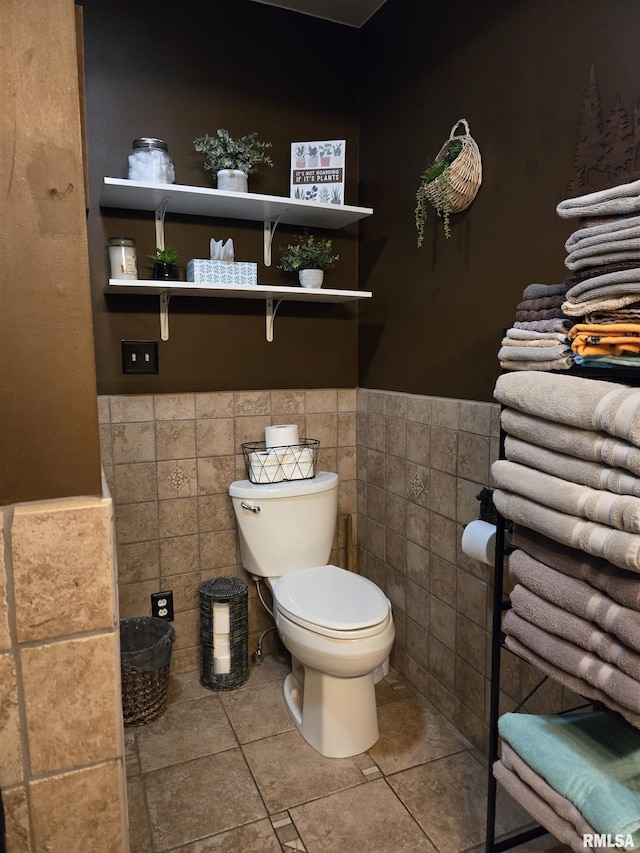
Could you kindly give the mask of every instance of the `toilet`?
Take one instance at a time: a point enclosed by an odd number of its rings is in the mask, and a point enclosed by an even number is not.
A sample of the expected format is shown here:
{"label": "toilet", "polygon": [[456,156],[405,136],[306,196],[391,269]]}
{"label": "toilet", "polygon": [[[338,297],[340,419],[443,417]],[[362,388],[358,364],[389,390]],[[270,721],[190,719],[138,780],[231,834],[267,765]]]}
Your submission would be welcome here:
{"label": "toilet", "polygon": [[284,699],[290,715],[305,740],[321,754],[333,758],[353,756],[369,749],[379,738],[374,684],[387,674],[389,654],[396,634],[390,604],[383,591],[368,579],[328,563],[337,520],[338,474],[322,471],[312,478],[259,485],[246,480],[232,482],[229,491],[237,518],[242,564],[255,580],[266,580],[272,591],[275,623],[281,638],[292,657],[292,670],[284,682]]}

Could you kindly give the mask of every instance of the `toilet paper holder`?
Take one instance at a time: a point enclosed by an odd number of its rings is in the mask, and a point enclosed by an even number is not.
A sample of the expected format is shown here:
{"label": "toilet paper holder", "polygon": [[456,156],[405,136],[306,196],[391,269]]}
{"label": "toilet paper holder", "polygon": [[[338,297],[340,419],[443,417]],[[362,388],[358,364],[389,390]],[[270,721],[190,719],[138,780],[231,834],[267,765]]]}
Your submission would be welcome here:
{"label": "toilet paper holder", "polygon": [[[494,490],[484,485],[476,497],[480,504],[479,513],[479,519],[486,522],[497,526],[499,518],[499,514],[493,500],[493,494]],[[516,549],[513,543],[513,522],[509,519],[503,519],[504,527],[504,543],[503,554],[508,555]]]}

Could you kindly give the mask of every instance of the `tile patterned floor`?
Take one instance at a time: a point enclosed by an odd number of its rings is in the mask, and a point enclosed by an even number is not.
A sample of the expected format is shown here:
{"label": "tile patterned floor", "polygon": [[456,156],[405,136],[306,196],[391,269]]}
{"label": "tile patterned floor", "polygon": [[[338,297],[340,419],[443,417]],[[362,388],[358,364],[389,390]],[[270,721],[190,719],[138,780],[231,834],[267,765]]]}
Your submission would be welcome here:
{"label": "tile patterned floor", "polygon": [[[161,718],[143,727],[125,729],[131,853],[278,853],[296,851],[310,853],[456,853],[483,845],[486,801],[486,765],[470,745],[428,702],[415,694],[392,673],[377,686],[380,739],[368,752],[348,759],[326,759],[313,750],[298,733],[288,715],[282,696],[282,682],[288,670],[285,660],[269,655],[242,687],[229,693],[209,691],[200,685],[196,671],[171,678],[168,707]],[[531,822],[529,818],[509,797],[499,794],[497,832],[504,833]],[[547,836],[526,849],[568,850]]]}

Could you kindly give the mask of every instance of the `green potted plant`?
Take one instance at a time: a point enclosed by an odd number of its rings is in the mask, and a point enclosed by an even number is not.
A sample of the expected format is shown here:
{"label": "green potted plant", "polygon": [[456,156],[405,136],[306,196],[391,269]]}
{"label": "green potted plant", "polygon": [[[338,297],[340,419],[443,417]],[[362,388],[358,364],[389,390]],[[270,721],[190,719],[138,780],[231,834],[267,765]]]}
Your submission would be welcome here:
{"label": "green potted plant", "polygon": [[239,192],[248,192],[248,177],[261,163],[273,167],[273,163],[265,151],[273,145],[268,142],[258,141],[256,132],[234,139],[226,129],[218,129],[215,136],[205,135],[194,140],[195,150],[205,156],[204,168],[217,176],[217,188]]}
{"label": "green potted plant", "polygon": [[178,280],[179,276],[177,263],[181,260],[177,250],[167,245],[164,249],[156,248],[154,254],[148,256],[153,264],[153,280]]}
{"label": "green potted plant", "polygon": [[339,255],[333,255],[332,241],[327,239],[318,239],[306,232],[297,238],[295,243],[287,245],[282,252],[281,262],[278,266],[283,272],[298,273],[300,283],[302,287],[311,288],[318,288],[322,286],[325,271],[332,268],[339,259]]}
{"label": "green potted plant", "polygon": [[418,233],[417,244],[419,248],[422,244],[424,239],[424,229],[427,217],[428,203],[433,204],[431,189],[433,188],[433,182],[437,181],[439,197],[436,207],[437,212],[443,219],[445,238],[450,238],[450,217],[452,196],[450,178],[450,168],[462,150],[462,143],[461,139],[453,138],[446,146],[436,159],[422,174],[416,196],[415,222]]}

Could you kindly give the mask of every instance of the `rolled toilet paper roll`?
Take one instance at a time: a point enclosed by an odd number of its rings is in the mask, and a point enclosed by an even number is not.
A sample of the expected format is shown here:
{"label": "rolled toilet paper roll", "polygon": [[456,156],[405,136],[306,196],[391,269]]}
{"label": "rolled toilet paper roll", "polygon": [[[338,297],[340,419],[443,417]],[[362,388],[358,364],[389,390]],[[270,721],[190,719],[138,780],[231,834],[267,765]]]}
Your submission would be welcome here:
{"label": "rolled toilet paper roll", "polygon": [[214,674],[228,674],[231,670],[231,666],[230,655],[222,656],[214,655],[213,664]]}
{"label": "rolled toilet paper roll", "polygon": [[314,476],[313,454],[311,449],[302,447],[294,447],[284,453],[282,458],[284,477],[286,480],[307,479]]}
{"label": "rolled toilet paper roll", "polygon": [[299,430],[297,424],[285,424],[283,425],[273,425],[265,428],[265,444],[267,449],[277,447],[282,447],[298,445],[299,441]]}
{"label": "rolled toilet paper roll", "polygon": [[251,482],[259,484],[281,482],[284,477],[280,456],[275,450],[261,451],[251,453],[249,466],[250,470],[250,478]]}
{"label": "rolled toilet paper roll", "polygon": [[489,523],[479,519],[473,521],[466,525],[463,532],[462,539],[462,549],[465,554],[479,561],[489,565],[494,565],[495,561],[495,549],[496,529],[495,525]]}
{"label": "rolled toilet paper roll", "polygon": [[230,656],[230,635],[226,633],[224,634],[214,634],[213,642],[214,656],[215,657],[225,658]]}
{"label": "rolled toilet paper roll", "polygon": [[215,638],[221,635],[228,635],[230,631],[230,604],[227,602],[214,602],[213,607],[213,623],[214,643],[215,645]]}

